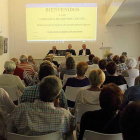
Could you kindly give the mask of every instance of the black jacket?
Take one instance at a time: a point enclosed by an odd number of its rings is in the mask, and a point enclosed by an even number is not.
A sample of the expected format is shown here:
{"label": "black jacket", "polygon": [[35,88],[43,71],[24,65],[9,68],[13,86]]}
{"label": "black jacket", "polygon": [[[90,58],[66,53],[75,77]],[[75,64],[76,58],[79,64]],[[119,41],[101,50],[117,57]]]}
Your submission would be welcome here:
{"label": "black jacket", "polygon": [[70,52],[70,54],[75,55],[76,55],[75,50],[71,49],[72,50],[67,49],[66,52]]}
{"label": "black jacket", "polygon": [[[50,50],[48,54],[46,55],[53,54],[53,50]],[[57,49],[55,55],[58,55],[58,51]]]}
{"label": "black jacket", "polygon": [[[86,55],[90,55],[91,54],[90,49],[86,49]],[[79,51],[79,55],[82,55],[83,53],[83,49]]]}

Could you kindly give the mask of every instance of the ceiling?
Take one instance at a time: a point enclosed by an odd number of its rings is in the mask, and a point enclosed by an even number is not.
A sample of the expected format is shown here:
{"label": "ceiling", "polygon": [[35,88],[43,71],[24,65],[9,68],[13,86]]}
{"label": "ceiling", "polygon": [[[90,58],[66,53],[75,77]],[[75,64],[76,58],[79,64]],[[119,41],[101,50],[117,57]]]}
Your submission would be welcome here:
{"label": "ceiling", "polygon": [[108,25],[117,25],[119,26],[127,24],[133,24],[140,23],[140,0],[126,0],[121,6],[109,22]]}

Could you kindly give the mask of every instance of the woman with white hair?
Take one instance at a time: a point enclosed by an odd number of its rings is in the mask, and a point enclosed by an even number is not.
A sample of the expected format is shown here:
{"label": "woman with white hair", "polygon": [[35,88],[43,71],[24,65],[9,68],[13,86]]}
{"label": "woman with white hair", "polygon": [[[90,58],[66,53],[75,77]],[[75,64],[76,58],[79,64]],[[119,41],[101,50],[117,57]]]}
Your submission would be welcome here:
{"label": "woman with white hair", "polygon": [[7,73],[0,75],[0,87],[7,86],[13,87],[17,87],[19,91],[20,89],[21,93],[23,91],[25,87],[22,82],[20,78],[19,77],[19,76],[12,75],[14,74],[15,67],[16,69],[16,65],[11,59],[10,61],[6,61],[4,67],[6,72]]}
{"label": "woman with white hair", "polygon": [[126,65],[128,69],[123,71],[122,74],[123,77],[136,78],[138,75],[139,77],[139,71],[140,70],[136,69],[135,68],[137,64],[137,60],[136,62],[135,58],[129,57],[128,59],[127,57],[126,64]]}

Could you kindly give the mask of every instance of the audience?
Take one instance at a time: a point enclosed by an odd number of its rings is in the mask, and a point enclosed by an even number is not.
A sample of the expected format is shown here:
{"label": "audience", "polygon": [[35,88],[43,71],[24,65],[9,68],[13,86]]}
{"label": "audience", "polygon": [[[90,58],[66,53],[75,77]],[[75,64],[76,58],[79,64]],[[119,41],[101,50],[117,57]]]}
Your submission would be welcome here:
{"label": "audience", "polygon": [[17,66],[20,68],[24,69],[28,74],[30,76],[33,78],[35,74],[35,72],[32,66],[27,63],[28,57],[27,59],[27,55],[21,55],[20,57],[20,61],[21,63]]}
{"label": "audience", "polygon": [[100,88],[103,83],[105,80],[105,75],[102,70],[98,69],[94,69],[96,70],[92,70],[89,75],[90,87],[87,89],[81,89],[81,91],[79,91],[79,92],[76,99],[75,105],[76,107],[77,103],[81,103],[93,105],[93,104],[97,104],[98,106],[99,102],[99,95],[102,89]]}
{"label": "audience", "polygon": [[64,134],[70,133],[68,132],[73,130],[71,121],[72,122],[74,118],[68,110],[59,107],[59,99],[62,88],[61,80],[55,76],[50,76],[46,77],[40,82],[39,87],[39,99],[35,100],[35,102],[33,103],[23,103],[16,107],[13,112],[9,115],[7,122],[8,131],[14,133],[20,134],[23,135],[34,136],[43,135],[56,131],[58,131]]}
{"label": "audience", "polygon": [[28,64],[32,66],[35,72],[38,72],[38,68],[36,64],[35,63],[34,59],[32,55],[29,55],[28,58]]}
{"label": "audience", "polygon": [[129,57],[128,59],[127,57],[126,64],[126,65],[128,69],[127,69],[122,72],[122,76],[132,78],[137,78],[135,77],[139,76],[139,71],[140,70],[136,69],[135,68],[137,64],[137,61],[133,58]]}
{"label": "audience", "polygon": [[92,69],[99,69],[99,66],[98,66],[100,59],[99,57],[94,57],[93,59],[93,63],[92,67],[93,65]]}
{"label": "audience", "polygon": [[0,140],[7,140],[7,129],[6,131],[7,127],[6,129],[6,123],[4,115],[1,109],[0,112]]}
{"label": "audience", "polygon": [[88,66],[89,65],[92,65],[93,63],[93,58],[96,56],[92,54],[90,54],[89,57],[89,61],[87,61]]}
{"label": "audience", "polygon": [[119,74],[123,73],[121,72],[127,69],[126,63],[125,65],[126,58],[123,54],[122,56],[120,56],[119,62],[120,62],[117,66],[117,73]]}
{"label": "audience", "polygon": [[110,63],[109,61],[106,67],[107,70],[110,76],[107,76],[105,81],[103,85],[110,84],[108,83],[113,83],[119,86],[120,85],[127,84],[127,83],[124,77],[120,75],[117,75],[117,66],[115,62],[114,61],[110,61]]}
{"label": "audience", "polygon": [[21,93],[23,91],[25,87],[22,82],[20,78],[19,77],[19,76],[12,75],[14,74],[14,69],[15,71],[16,67],[15,63],[11,60],[10,61],[6,61],[4,65],[4,67],[6,72],[7,73],[0,75],[0,87],[4,86],[17,87],[19,91],[20,89]]}
{"label": "audience", "polygon": [[51,58],[51,62],[56,66],[57,66],[58,69],[59,65],[58,62],[53,60],[54,59],[54,55],[53,54],[49,54],[50,58]]}
{"label": "audience", "polygon": [[137,63],[137,67],[136,67],[139,71],[140,73],[140,57],[139,55]]}
{"label": "audience", "polygon": [[75,59],[74,61],[73,57],[68,57],[66,60],[66,68],[62,70],[60,74],[60,78],[63,79],[64,74],[71,75],[76,75],[75,63]]}
{"label": "audience", "polygon": [[117,55],[114,55],[113,58],[113,60],[116,64],[117,66],[119,63],[119,59],[121,58]]}
{"label": "audience", "polygon": [[[25,88],[21,97],[21,102],[24,103],[22,102],[26,102],[35,103],[33,102],[37,99],[39,99],[39,84],[35,84],[37,85],[27,87]],[[52,63],[50,63],[47,61],[45,61],[45,62],[41,64],[39,73],[38,77],[39,75],[39,79],[40,81],[45,77],[50,75],[54,75],[54,70],[51,64]],[[60,104],[59,102],[60,107],[68,109],[67,108],[67,102],[65,94],[63,90],[62,89],[60,96],[59,101],[60,99]]]}
{"label": "audience", "polygon": [[135,85],[139,85],[140,83],[140,74],[137,78],[136,76],[135,83]]}
{"label": "audience", "polygon": [[127,57],[127,52],[122,52],[122,55],[126,57]]}
{"label": "audience", "polygon": [[119,125],[120,113],[119,109],[122,101],[123,96],[123,92],[122,91],[119,87],[112,83],[111,84],[105,85],[102,90],[100,94],[99,100],[101,108],[100,110],[93,111],[89,111],[84,114],[83,115],[81,119],[80,127],[80,131],[79,140],[82,140],[83,136],[85,130],[89,130],[101,133],[110,134],[114,134],[121,133],[120,127]]}
{"label": "audience", "polygon": [[109,53],[108,55],[107,53],[107,62],[108,62],[112,61],[113,53]]}
{"label": "audience", "polygon": [[99,61],[99,68],[104,72],[105,76],[109,76],[109,74],[106,69],[107,61],[104,59],[103,59]]}
{"label": "audience", "polygon": [[124,109],[124,110],[121,117],[120,123],[123,137],[123,140],[139,140],[140,138],[140,118],[139,120],[140,116],[140,102],[135,102],[130,104]]}
{"label": "audience", "polygon": [[6,114],[8,114],[12,112],[14,110],[15,106],[11,99],[10,100],[9,95],[4,89],[0,88],[0,106],[5,108],[2,109],[4,109],[3,112],[4,110]]}

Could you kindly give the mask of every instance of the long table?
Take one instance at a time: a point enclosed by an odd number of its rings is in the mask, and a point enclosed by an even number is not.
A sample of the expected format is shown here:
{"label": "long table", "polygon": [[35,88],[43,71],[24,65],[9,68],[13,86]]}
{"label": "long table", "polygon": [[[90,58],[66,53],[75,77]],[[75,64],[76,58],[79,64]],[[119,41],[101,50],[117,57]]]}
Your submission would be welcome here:
{"label": "long table", "polygon": [[[74,59],[76,64],[81,61],[88,61],[88,56],[73,56]],[[54,56],[54,59],[53,60],[58,62],[60,65],[60,63],[65,61],[66,57],[65,59],[65,56]],[[43,59],[35,59],[35,61],[38,67],[39,65],[40,67],[40,65],[43,61]]]}

